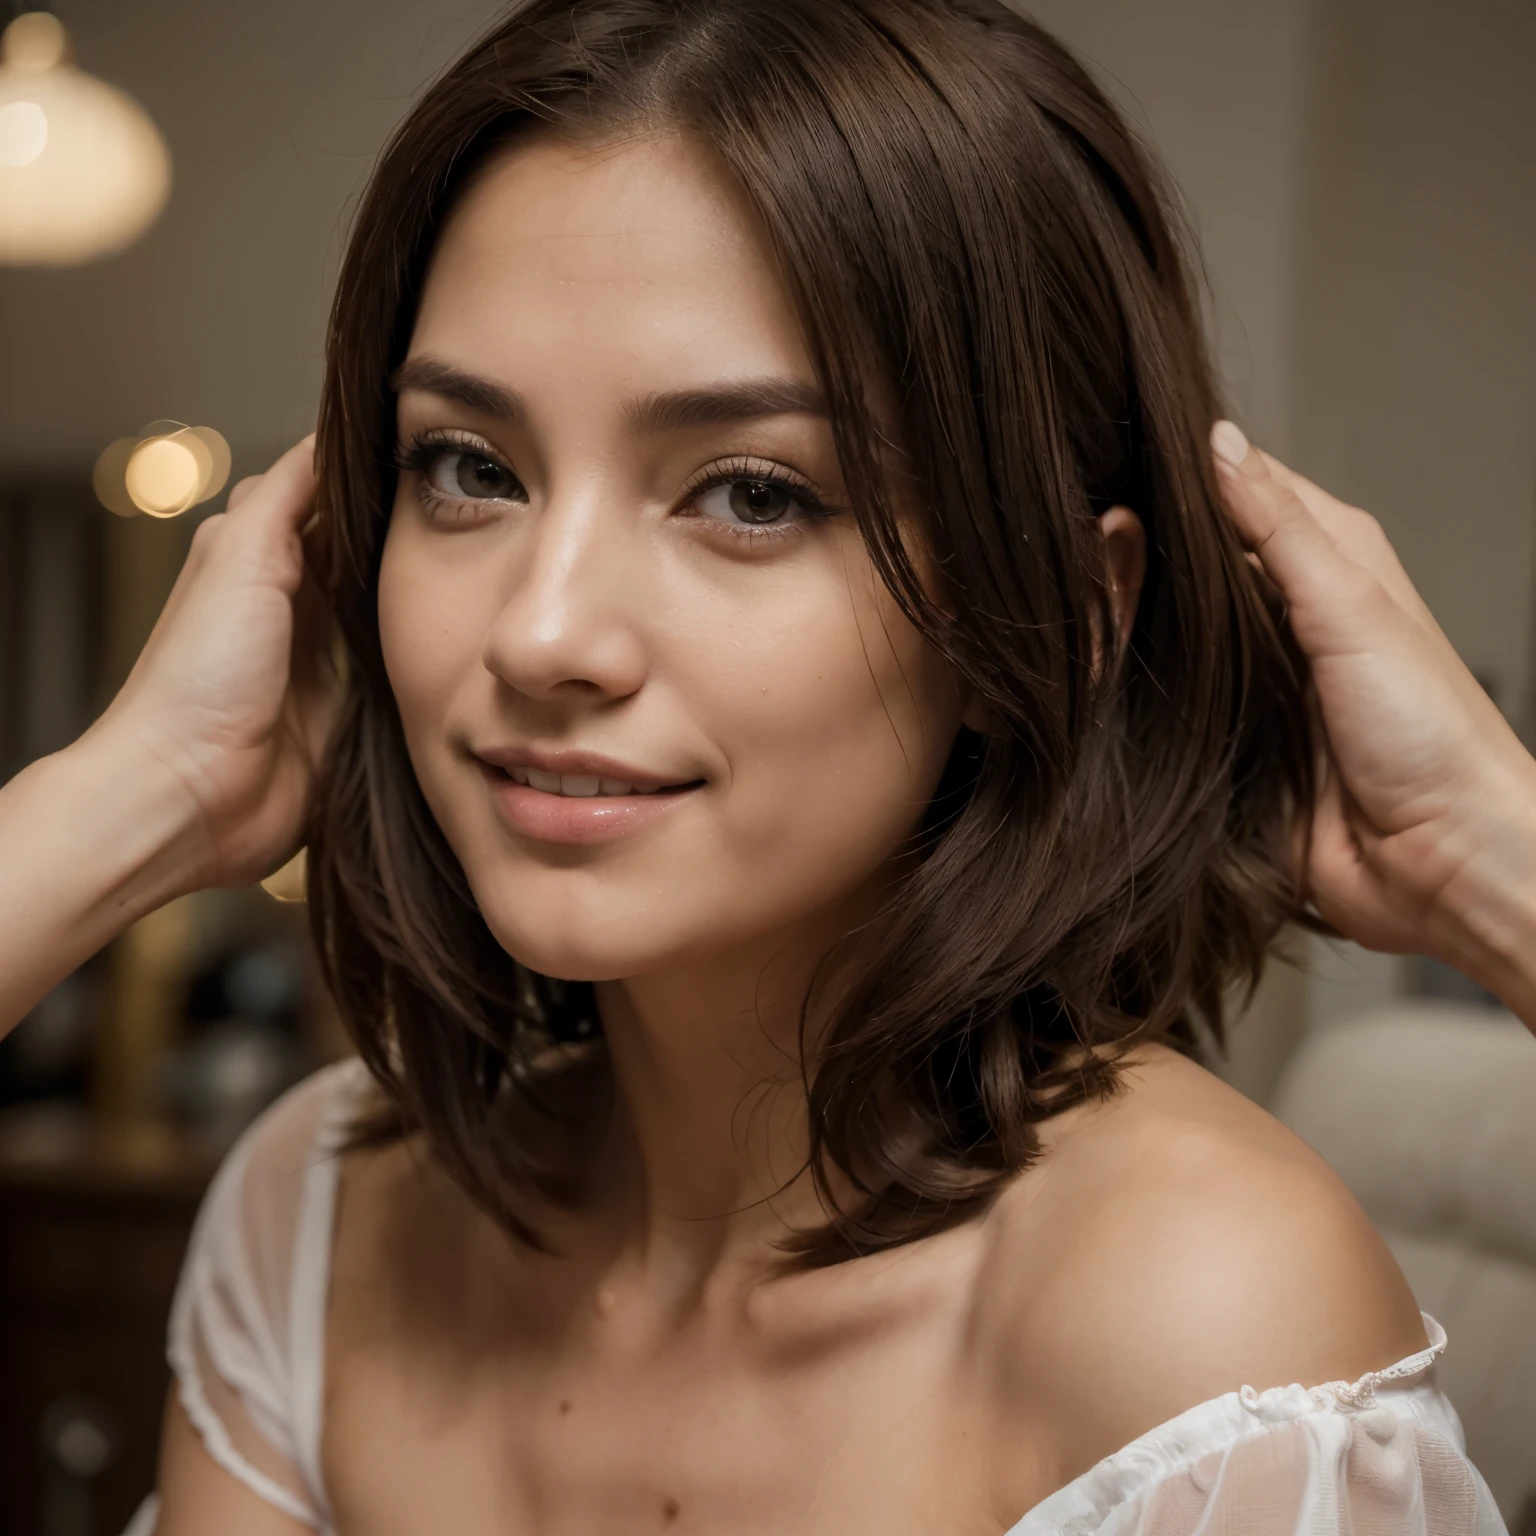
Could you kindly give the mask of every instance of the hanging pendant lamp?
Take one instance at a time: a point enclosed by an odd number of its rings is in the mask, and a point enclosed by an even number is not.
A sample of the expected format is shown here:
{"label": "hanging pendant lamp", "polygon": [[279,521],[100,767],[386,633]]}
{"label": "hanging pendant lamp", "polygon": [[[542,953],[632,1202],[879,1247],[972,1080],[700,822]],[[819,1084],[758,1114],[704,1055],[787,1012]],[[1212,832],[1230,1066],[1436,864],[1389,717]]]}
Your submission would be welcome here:
{"label": "hanging pendant lamp", "polygon": [[72,266],[114,254],[135,242],[161,212],[171,189],[171,161],[164,138],[141,107],[126,93],[73,66],[67,33],[56,17],[43,10],[25,10],[0,34],[0,266]]}

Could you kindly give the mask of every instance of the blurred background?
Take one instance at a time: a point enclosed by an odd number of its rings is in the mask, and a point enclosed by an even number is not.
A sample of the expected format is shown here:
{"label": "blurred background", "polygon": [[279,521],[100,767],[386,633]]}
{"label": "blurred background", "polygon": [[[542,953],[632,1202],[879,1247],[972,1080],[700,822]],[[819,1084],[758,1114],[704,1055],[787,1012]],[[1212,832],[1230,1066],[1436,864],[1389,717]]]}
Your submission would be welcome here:
{"label": "blurred background", "polygon": [[[40,73],[59,86],[45,23],[0,64],[0,776],[66,744],[104,707],[148,633],[199,518],[217,506],[227,442],[234,478],[259,471],[314,423],[326,310],[350,215],[378,148],[422,85],[497,14],[498,5],[427,0],[54,0],[75,64],[138,103],[54,188],[78,215],[49,253],[44,225],[65,216],[18,189],[26,167],[44,170]],[[1536,5],[1520,0],[1043,0],[1030,10],[1079,49],[1172,169],[1205,259],[1211,329],[1232,413],[1258,442],[1381,519],[1448,636],[1529,743],[1536,732]],[[0,1048],[0,1533],[35,1536],[115,1534],[150,1485],[161,1400],[165,1313],[196,1202],[223,1148],[265,1101],[346,1047],[313,974],[301,907],[258,888],[192,897],[145,921],[57,990]],[[1494,1001],[1436,964],[1310,940],[1276,968],[1235,1035],[1228,1076],[1318,1145],[1364,1202],[1454,1344],[1441,1373],[1512,1530],[1536,1533],[1536,1047]],[[121,201],[105,254],[83,251],[79,210]],[[156,500],[142,443],[193,474]],[[66,147],[64,98],[48,119],[56,158]]]}

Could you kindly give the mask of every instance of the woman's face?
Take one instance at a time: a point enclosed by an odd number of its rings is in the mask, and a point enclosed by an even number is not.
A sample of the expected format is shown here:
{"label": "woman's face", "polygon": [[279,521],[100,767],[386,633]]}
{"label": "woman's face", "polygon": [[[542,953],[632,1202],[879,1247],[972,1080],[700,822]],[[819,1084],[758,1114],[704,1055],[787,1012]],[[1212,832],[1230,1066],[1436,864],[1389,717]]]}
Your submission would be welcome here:
{"label": "woman's face", "polygon": [[584,150],[544,136],[523,141],[484,173],[445,229],[431,264],[407,360],[396,379],[402,470],[378,587],[382,647],[416,775],[494,933],[512,955],[540,972],[569,979],[614,980],[783,934],[832,941],[879,881],[930,801],[965,707],[952,673],[904,618],[874,573],[850,513],[812,368],[764,236],[743,198],[702,147],[675,136]]}

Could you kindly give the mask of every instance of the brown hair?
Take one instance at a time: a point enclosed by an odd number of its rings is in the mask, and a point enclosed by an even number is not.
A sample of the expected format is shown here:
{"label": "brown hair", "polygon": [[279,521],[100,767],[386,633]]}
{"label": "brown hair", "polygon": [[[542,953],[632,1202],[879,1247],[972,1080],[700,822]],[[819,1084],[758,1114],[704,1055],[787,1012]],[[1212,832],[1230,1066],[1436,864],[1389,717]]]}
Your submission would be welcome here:
{"label": "brown hair", "polygon": [[[310,911],[331,987],[390,1108],[365,1136],[419,1131],[457,1180],[513,1232],[536,1243],[536,1201],[579,1199],[577,1169],[539,1133],[599,1101],[603,1050],[591,987],[536,975],[499,948],[414,780],[380,649],[375,589],[393,490],[393,370],[403,357],[434,236],[474,170],[524,125],[545,124],[579,137],[673,128],[712,145],[763,216],[827,398],[849,497],[878,571],[907,614],[985,699],[996,726],[985,738],[963,729],[923,829],[923,858],[894,894],[806,1072],[814,1171],[830,1220],[791,1245],[812,1264],[913,1239],[973,1212],[1036,1154],[1041,1119],[1114,1088],[1117,1058],[1131,1040],[1161,1039],[1189,1052],[1222,1033],[1224,994],[1256,979],[1275,934],[1298,910],[1289,825],[1311,800],[1312,750],[1304,673],[1221,511],[1206,442],[1218,409],[1187,265],[1150,159],[1073,56],[998,0],[524,0],[429,89],[385,150],[363,204],[334,303],[320,431],[320,492],[334,595],[350,663],[344,721],[311,836]],[[1148,529],[1148,572],[1130,639],[1096,668],[1093,636],[1112,635],[1096,514],[1122,502]],[[900,412],[898,448],[922,501],[924,552],[942,579],[926,587],[900,534],[865,393],[870,378],[887,384]],[[839,1209],[826,1179],[832,1164],[854,1177],[857,1199]],[[584,1060],[585,1075],[545,1063]]]}

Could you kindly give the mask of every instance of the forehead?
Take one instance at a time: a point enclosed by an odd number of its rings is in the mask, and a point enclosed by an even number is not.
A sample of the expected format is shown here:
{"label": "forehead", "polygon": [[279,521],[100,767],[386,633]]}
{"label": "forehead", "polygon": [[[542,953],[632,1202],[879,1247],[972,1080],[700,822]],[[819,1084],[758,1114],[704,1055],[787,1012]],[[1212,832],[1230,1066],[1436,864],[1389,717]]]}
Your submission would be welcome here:
{"label": "forehead", "polygon": [[452,216],[433,254],[417,318],[417,342],[462,356],[503,353],[506,363],[561,360],[566,369],[641,362],[681,375],[718,375],[723,355],[808,378],[811,371],[797,320],[780,279],[766,230],[732,176],[705,145],[677,134],[656,134],[598,146],[573,144],[550,133],[535,133],[497,155],[477,176]]}

